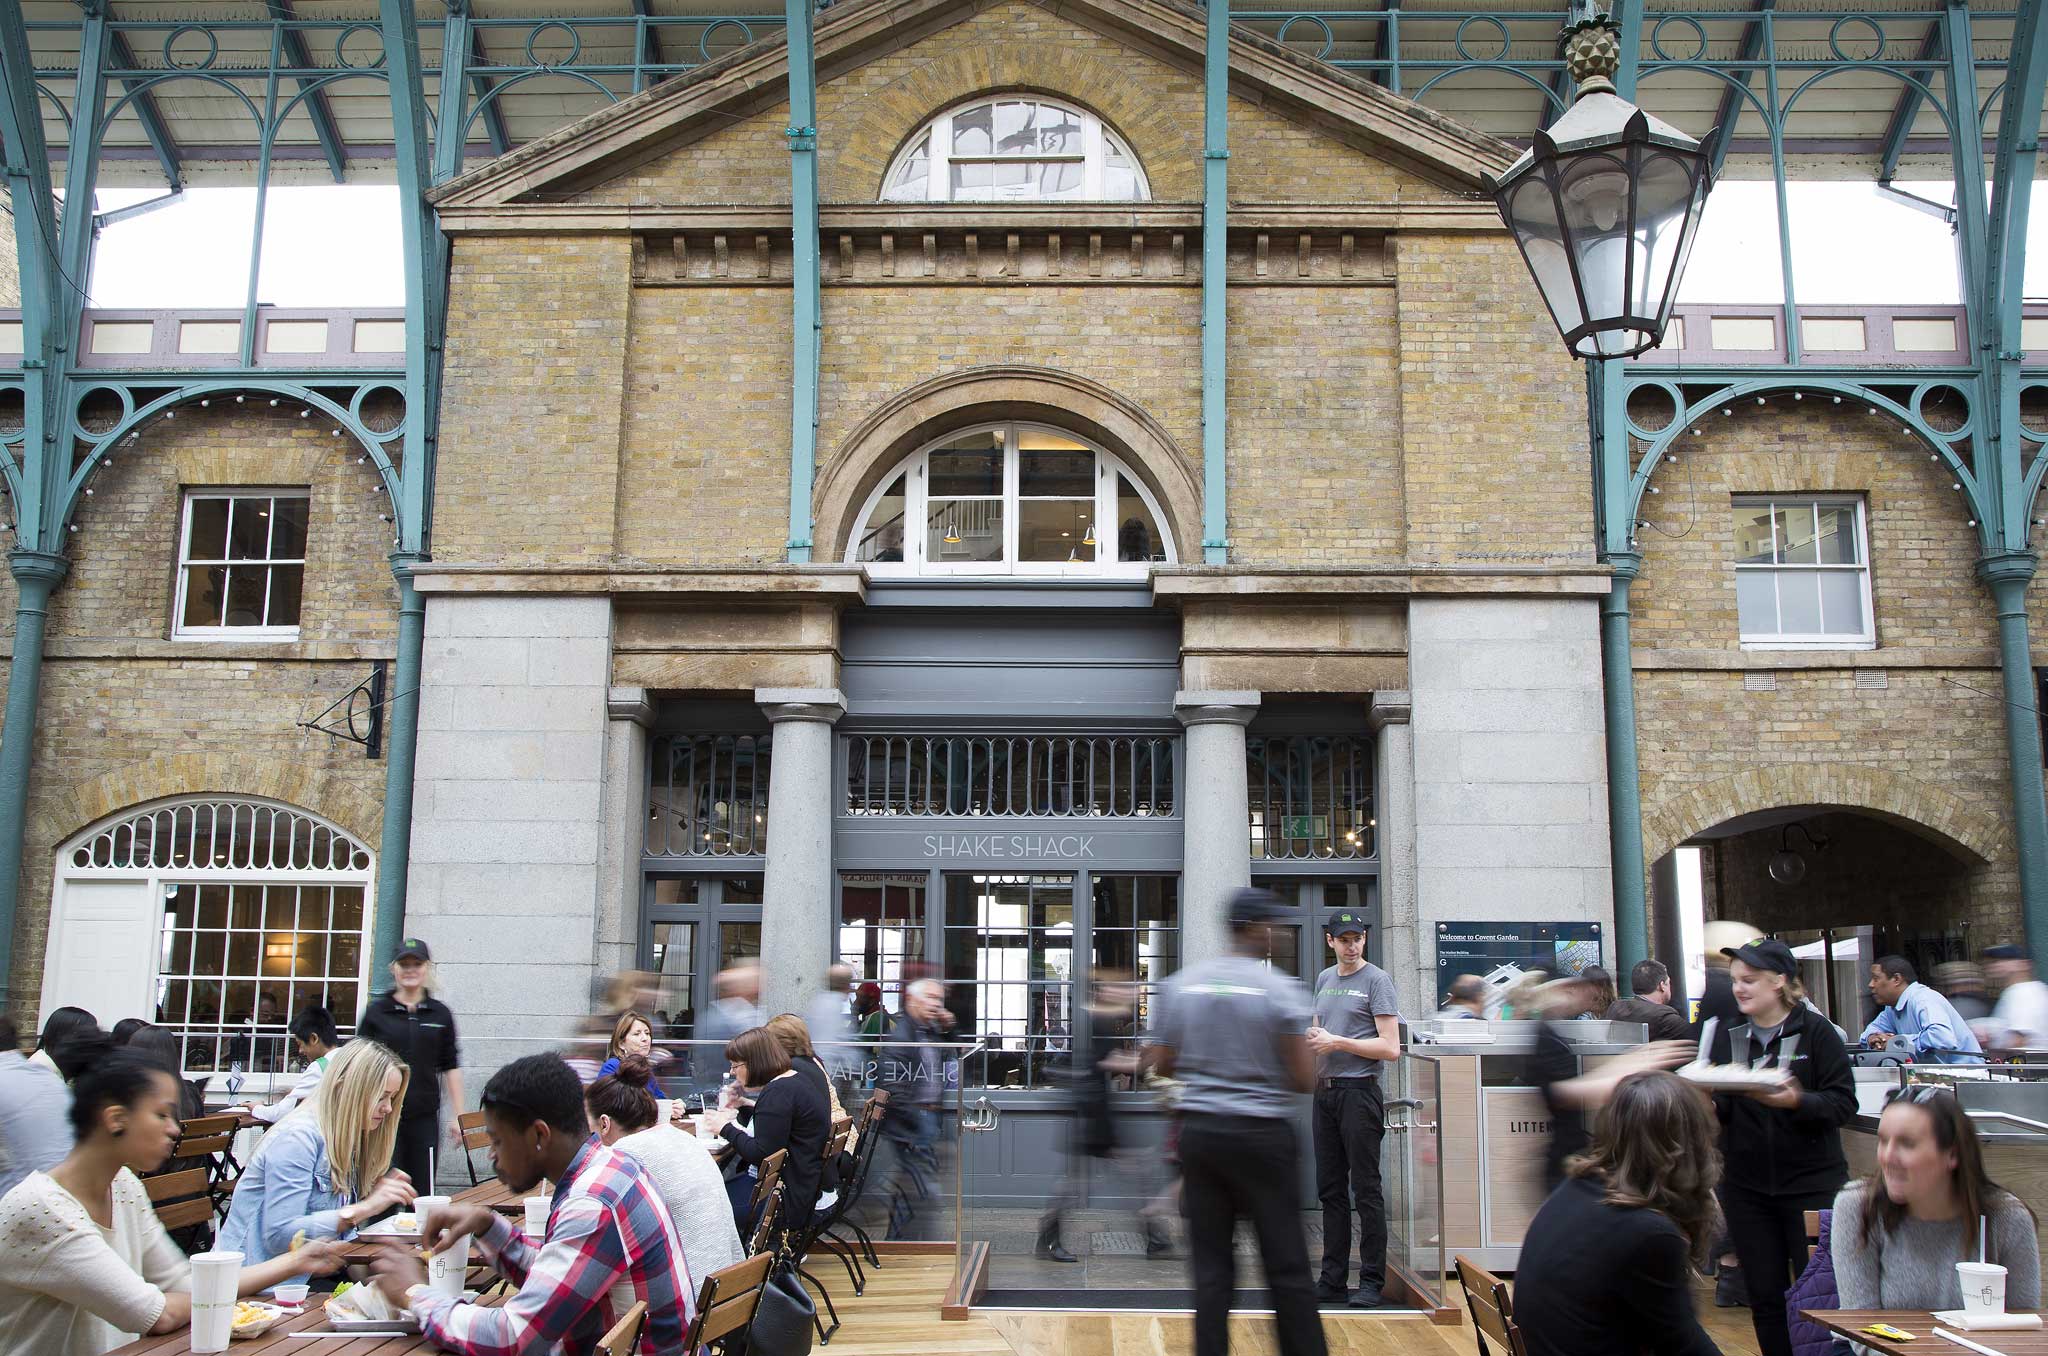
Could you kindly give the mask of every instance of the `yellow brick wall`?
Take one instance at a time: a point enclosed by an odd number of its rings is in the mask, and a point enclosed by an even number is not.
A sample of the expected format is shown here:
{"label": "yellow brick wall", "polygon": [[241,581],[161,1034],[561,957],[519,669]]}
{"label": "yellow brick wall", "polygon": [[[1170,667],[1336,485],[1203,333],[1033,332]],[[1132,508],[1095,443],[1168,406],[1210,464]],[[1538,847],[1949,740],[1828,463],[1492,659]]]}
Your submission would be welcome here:
{"label": "yellow brick wall", "polygon": [[[1067,98],[1099,114],[1123,135],[1144,167],[1155,201],[1195,201],[1201,196],[1202,86],[1198,70],[1178,68],[1022,0],[1010,0],[820,84],[818,95],[820,197],[826,203],[876,201],[890,161],[923,122],[961,100],[986,92],[1032,90]],[[1231,99],[1231,196],[1242,201],[1344,201],[1445,196],[1442,191],[1349,149],[1327,135],[1239,98]],[[787,203],[790,195],[786,102],[636,168],[582,197],[597,203]]]}

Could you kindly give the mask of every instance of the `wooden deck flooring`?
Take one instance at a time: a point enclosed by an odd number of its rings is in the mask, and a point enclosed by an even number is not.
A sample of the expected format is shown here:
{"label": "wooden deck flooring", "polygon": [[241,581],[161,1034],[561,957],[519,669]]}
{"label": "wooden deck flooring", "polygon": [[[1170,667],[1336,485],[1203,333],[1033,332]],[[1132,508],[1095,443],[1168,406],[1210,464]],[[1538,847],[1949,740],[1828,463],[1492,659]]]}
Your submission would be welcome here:
{"label": "wooden deck flooring", "polygon": [[[845,1290],[843,1272],[833,1292],[844,1326],[819,1356],[936,1356],[958,1352],[959,1356],[1183,1356],[1193,1350],[1190,1320],[1186,1315],[982,1312],[958,1322],[941,1321],[938,1307],[954,1271],[951,1256],[894,1256],[870,1276],[866,1296],[856,1298]],[[1331,1356],[1474,1356],[1476,1350],[1468,1321],[1455,1326],[1435,1326],[1418,1317],[1326,1315],[1325,1328]],[[1715,1310],[1709,1282],[1698,1291],[1702,1322],[1726,1356],[1757,1356],[1747,1310]],[[1241,1316],[1232,1320],[1232,1356],[1273,1356],[1277,1351],[1269,1318]]]}

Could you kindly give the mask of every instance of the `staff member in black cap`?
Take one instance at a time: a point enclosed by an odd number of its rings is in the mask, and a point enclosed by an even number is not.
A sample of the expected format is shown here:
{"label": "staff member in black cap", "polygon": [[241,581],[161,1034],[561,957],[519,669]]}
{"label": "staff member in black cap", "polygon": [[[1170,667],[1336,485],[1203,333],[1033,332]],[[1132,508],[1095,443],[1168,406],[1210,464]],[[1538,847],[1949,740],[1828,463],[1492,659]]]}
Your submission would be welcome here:
{"label": "staff member in black cap", "polygon": [[1722,1130],[1723,1174],[1719,1192],[1726,1223],[1745,1280],[1761,1356],[1792,1356],[1784,1295],[1807,1261],[1804,1212],[1829,1208],[1849,1175],[1839,1131],[1857,1112],[1853,1071],[1843,1040],[1823,1015],[1802,1005],[1798,961],[1785,942],[1761,938],[1742,946],[1724,948],[1740,1020],[1717,1028],[1708,1057],[1712,1063],[1785,1070],[1791,1076],[1780,1085],[1713,1095]]}
{"label": "staff member in black cap", "polygon": [[419,938],[405,937],[390,968],[394,988],[371,999],[358,1024],[356,1035],[388,1046],[409,1066],[410,1076],[398,1126],[393,1165],[406,1173],[422,1194],[432,1194],[432,1152],[441,1133],[441,1110],[444,1100],[453,1110],[450,1117],[451,1142],[458,1147],[461,1139],[454,1119],[464,1105],[456,1024],[449,1007],[426,991],[431,979],[431,955],[427,944]]}
{"label": "staff member in black cap", "polygon": [[1270,924],[1284,913],[1278,898],[1265,890],[1243,889],[1230,901],[1228,953],[1190,966],[1169,981],[1159,1004],[1149,1061],[1182,1082],[1180,1152],[1195,1304],[1195,1356],[1226,1356],[1230,1307],[1236,1283],[1234,1239],[1238,1219],[1249,1219],[1256,1235],[1275,1312],[1280,1356],[1326,1356],[1327,1349],[1310,1277],[1307,1247],[1295,1184],[1299,1179],[1299,1145],[1292,1118],[1314,1081],[1314,1059],[1303,1033],[1311,1014],[1310,996],[1299,982],[1267,964]]}
{"label": "staff member in black cap", "polygon": [[[1316,977],[1308,1044],[1318,1059],[1312,1126],[1318,1192],[1325,1234],[1317,1299],[1368,1309],[1382,1304],[1387,1231],[1380,1165],[1385,1125],[1380,1073],[1382,1062],[1400,1057],[1398,998],[1390,975],[1365,959],[1366,923],[1358,913],[1340,910],[1329,917],[1325,938],[1338,960]],[[1359,1220],[1361,1257],[1358,1289],[1347,1290],[1354,1203]]]}

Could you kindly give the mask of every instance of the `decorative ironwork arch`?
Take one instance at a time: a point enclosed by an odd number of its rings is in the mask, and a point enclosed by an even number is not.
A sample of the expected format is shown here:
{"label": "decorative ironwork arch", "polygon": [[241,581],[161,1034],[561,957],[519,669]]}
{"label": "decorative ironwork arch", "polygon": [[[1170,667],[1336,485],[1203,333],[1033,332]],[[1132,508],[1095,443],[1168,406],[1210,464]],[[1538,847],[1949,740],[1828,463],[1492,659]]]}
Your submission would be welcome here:
{"label": "decorative ironwork arch", "polygon": [[367,878],[375,863],[371,849],[346,831],[309,812],[257,798],[193,798],[173,799],[122,812],[121,816],[78,834],[58,855],[62,874],[93,870],[130,871],[190,870],[324,872]]}

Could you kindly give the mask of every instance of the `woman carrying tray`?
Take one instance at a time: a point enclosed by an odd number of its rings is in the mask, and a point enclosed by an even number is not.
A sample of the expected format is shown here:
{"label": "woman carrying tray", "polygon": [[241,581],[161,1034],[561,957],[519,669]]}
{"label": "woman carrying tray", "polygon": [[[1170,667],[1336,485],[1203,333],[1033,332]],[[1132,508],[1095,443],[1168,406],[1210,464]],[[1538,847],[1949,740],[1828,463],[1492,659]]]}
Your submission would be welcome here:
{"label": "woman carrying tray", "polygon": [[1741,1019],[1716,1029],[1707,1058],[1718,1069],[1747,1069],[1765,1076],[1728,1085],[1721,1079],[1709,1084],[1722,1127],[1723,1176],[1719,1199],[1747,1285],[1753,1324],[1762,1356],[1793,1356],[1783,1298],[1806,1261],[1805,1211],[1829,1208],[1849,1175],[1839,1133],[1857,1110],[1852,1067],[1840,1035],[1822,1015],[1800,1004],[1799,964],[1786,942],[1761,938],[1740,947],[1724,948]]}

